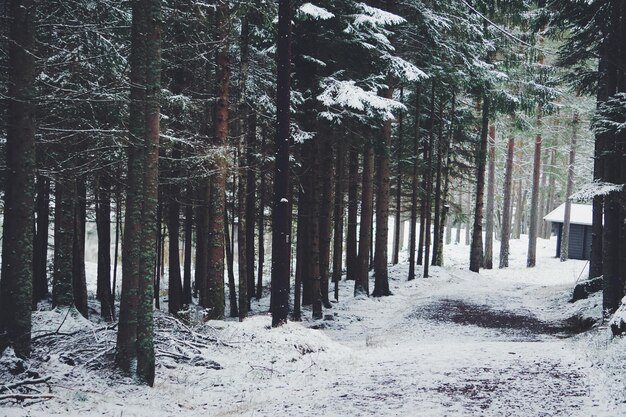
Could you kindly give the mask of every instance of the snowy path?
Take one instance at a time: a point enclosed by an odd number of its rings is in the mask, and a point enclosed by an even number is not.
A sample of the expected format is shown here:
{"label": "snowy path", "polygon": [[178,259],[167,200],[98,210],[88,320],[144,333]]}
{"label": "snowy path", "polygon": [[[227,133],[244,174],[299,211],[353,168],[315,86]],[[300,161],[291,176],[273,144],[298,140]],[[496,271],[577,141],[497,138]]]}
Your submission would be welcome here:
{"label": "snowy path", "polygon": [[[503,305],[477,305],[461,303],[457,300],[467,288],[467,283],[442,282],[433,277],[437,289],[421,290],[423,282],[405,286],[397,281],[394,298],[376,300],[363,300],[361,308],[350,306],[364,317],[340,330],[325,330],[332,339],[351,348],[358,357],[353,366],[343,366],[317,390],[325,403],[332,404],[325,415],[387,415],[391,416],[500,415],[516,416],[575,415],[577,410],[586,409],[589,388],[585,372],[588,365],[573,349],[568,341],[543,331],[559,332],[559,323],[548,324],[534,318],[529,310],[498,311]],[[506,300],[515,305],[522,304],[517,284],[502,284],[494,291],[473,290],[470,299]],[[471,308],[482,314],[467,314]],[[485,283],[482,279],[473,284]],[[456,299],[448,298],[455,293]]]}
{"label": "snowy path", "polygon": [[[180,342],[166,337],[172,328],[162,328],[157,353],[157,376],[154,388],[143,387],[114,373],[111,364],[95,369],[82,364],[71,352],[60,352],[41,346],[47,358],[35,368],[41,375],[52,377],[51,388],[55,399],[23,407],[0,408],[0,416],[116,416],[131,417],[208,416],[288,417],[415,416],[433,417],[446,416],[585,416],[609,417],[626,415],[626,382],[626,340],[609,341],[606,330],[598,329],[575,336],[580,323],[566,319],[582,313],[601,316],[600,297],[573,304],[566,303],[585,262],[571,261],[564,264],[551,257],[551,247],[542,248],[541,268],[529,270],[522,266],[523,260],[514,258],[510,269],[482,271],[480,275],[467,272],[464,246],[449,254],[448,268],[432,268],[432,277],[406,282],[407,264],[390,267],[392,296],[383,298],[351,297],[352,283],[341,282],[341,298],[323,321],[309,321],[310,311],[305,311],[306,321],[269,329],[270,317],[264,313],[239,321],[212,321],[197,330],[224,343],[192,346],[184,353],[194,360],[176,360],[167,354],[180,347]],[[116,332],[96,333],[92,323],[72,319],[72,329],[81,331],[74,337],[84,340],[100,337],[112,358]],[[36,321],[44,328],[57,329],[63,313],[45,311]],[[267,311],[267,297],[253,305],[253,311]]]}

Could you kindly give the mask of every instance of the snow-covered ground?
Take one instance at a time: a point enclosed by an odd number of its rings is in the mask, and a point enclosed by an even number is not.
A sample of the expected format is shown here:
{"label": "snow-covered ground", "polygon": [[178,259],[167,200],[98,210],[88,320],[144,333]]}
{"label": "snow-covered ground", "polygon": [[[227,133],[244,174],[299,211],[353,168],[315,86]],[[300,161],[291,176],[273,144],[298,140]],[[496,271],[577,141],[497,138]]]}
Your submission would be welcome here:
{"label": "snow-covered ground", "polygon": [[[45,361],[30,361],[31,378],[50,376],[49,387],[40,384],[39,389],[54,398],[24,406],[4,402],[0,406],[0,415],[17,416],[302,416],[614,416],[626,415],[626,340],[610,338],[610,330],[601,325],[580,334],[590,319],[601,318],[601,298],[597,295],[574,304],[568,303],[576,279],[586,276],[585,261],[560,262],[554,258],[554,241],[539,240],[537,268],[524,268],[527,241],[511,241],[511,267],[505,270],[496,269],[475,274],[467,270],[468,246],[454,245],[445,246],[446,267],[431,269],[431,278],[406,281],[408,266],[404,263],[390,268],[392,296],[383,298],[352,297],[352,282],[340,282],[340,299],[321,321],[310,321],[310,310],[305,310],[305,321],[271,330],[266,298],[252,304],[255,315],[241,323],[234,321],[213,321],[190,328],[176,323],[162,314],[157,314],[157,375],[154,389],[135,385],[132,381],[116,374],[111,365],[116,331],[61,312],[39,312],[34,315],[35,336],[58,331],[71,336],[49,335],[36,341],[36,357]],[[18,362],[7,354],[0,361],[0,378],[16,379],[5,370]]]}

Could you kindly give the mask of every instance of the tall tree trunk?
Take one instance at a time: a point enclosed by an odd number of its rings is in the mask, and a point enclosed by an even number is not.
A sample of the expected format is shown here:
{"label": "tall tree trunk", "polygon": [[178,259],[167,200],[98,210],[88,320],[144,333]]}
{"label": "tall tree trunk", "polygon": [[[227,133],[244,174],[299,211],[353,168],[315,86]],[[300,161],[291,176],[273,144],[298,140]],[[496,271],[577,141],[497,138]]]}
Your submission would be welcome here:
{"label": "tall tree trunk", "polygon": [[185,208],[184,237],[184,254],[183,277],[182,299],[182,303],[189,306],[192,302],[192,289],[191,280],[192,258],[193,232],[193,186],[188,186],[186,203]]}
{"label": "tall tree trunk", "polygon": [[372,144],[365,142],[364,147],[361,202],[361,213],[359,235],[357,269],[355,276],[355,280],[354,295],[364,294],[369,296],[369,270],[368,266],[369,258],[371,236],[371,227],[373,207],[373,188],[374,152]]}
{"label": "tall tree trunk", "polygon": [[[256,299],[259,301],[262,295],[265,253],[265,223],[266,191],[266,187],[264,166],[261,164],[260,171],[259,197],[258,238],[258,268],[257,272],[258,276],[256,288]],[[262,132],[262,141],[260,154],[264,157],[265,153],[267,134],[267,127],[263,125]]]}
{"label": "tall tree trunk", "polygon": [[429,138],[427,148],[427,153],[428,157],[425,159],[427,166],[425,178],[426,178],[425,197],[425,206],[424,210],[425,216],[424,241],[424,250],[423,277],[425,278],[429,277],[430,252],[431,246],[431,221],[432,215],[431,211],[432,203],[433,179],[434,145],[435,102],[435,83],[433,80],[432,84],[430,109],[429,132]]}
{"label": "tall tree trunk", "polygon": [[415,258],[417,231],[417,213],[419,190],[418,180],[419,166],[420,123],[421,119],[421,85],[416,86],[415,104],[415,121],[413,143],[413,162],[411,182],[412,191],[411,198],[411,211],[409,239],[409,265],[408,280],[413,280],[415,277],[415,266],[416,262]]}
{"label": "tall tree trunk", "polygon": [[[592,234],[592,239],[589,272],[589,278],[595,278],[603,275],[603,267],[602,263],[603,259],[603,218],[604,196],[594,196],[593,201]],[[598,87],[596,101],[596,107],[608,99],[607,68],[608,63],[607,50],[607,41],[606,36],[600,46],[598,65]],[[593,177],[594,181],[604,181],[604,135],[600,134],[596,134],[594,145],[594,158]]]}
{"label": "tall tree trunk", "polygon": [[[248,283],[249,279],[248,268],[249,264],[247,260],[248,250],[248,221],[247,217],[248,189],[248,143],[246,131],[248,109],[245,100],[249,61],[249,22],[247,16],[242,16],[241,21],[240,52],[240,61],[238,85],[236,134],[238,138],[239,155],[238,162],[238,221],[237,235],[238,247],[238,269],[239,279],[238,283],[239,299],[239,320],[241,321],[248,315],[249,291],[254,291],[254,285],[248,290]],[[252,230],[255,224],[251,223]]]}
{"label": "tall tree trunk", "polygon": [[442,226],[442,177],[445,160],[443,145],[443,110],[444,106],[442,101],[440,104],[438,118],[437,152],[436,155],[437,163],[435,176],[436,178],[435,182],[434,205],[434,218],[433,243],[432,247],[433,251],[431,264],[437,266],[438,262],[437,256],[439,252],[439,248]]}
{"label": "tall tree trunk", "polygon": [[160,192],[158,196],[157,209],[156,232],[156,259],[154,267],[154,306],[158,311],[160,308],[160,286],[161,276],[162,250],[163,248],[161,244],[163,237],[162,219],[163,213],[163,198]]}
{"label": "tall tree trunk", "polygon": [[[550,156],[550,172],[548,184],[548,189],[547,193],[546,204],[544,212],[544,216],[553,211],[555,207],[554,203],[554,199],[556,184],[556,176],[554,172],[554,168],[556,165],[556,149],[551,149]],[[551,225],[549,222],[545,222],[545,227],[544,238],[549,240],[551,233]]]}
{"label": "tall tree trunk", "polygon": [[52,303],[53,307],[74,307],[73,270],[74,263],[73,258],[74,253],[73,249],[75,228],[75,205],[76,185],[74,180],[66,181],[58,180],[55,185],[54,248],[53,271],[53,298]]}
{"label": "tall tree trunk", "polygon": [[96,200],[96,223],[98,238],[98,254],[97,277],[97,298],[100,302],[101,308],[101,317],[108,322],[113,320],[112,304],[111,277],[111,258],[110,254],[111,246],[111,186],[109,177],[105,174],[101,174],[98,179],[97,183]]}
{"label": "tall tree trunk", "polygon": [[[381,151],[376,155],[376,168],[375,172],[376,192],[376,217],[374,261],[374,271],[375,281],[372,296],[378,297],[392,295],[389,289],[388,266],[388,236],[390,184],[389,151],[391,144],[391,139],[392,131],[391,120],[387,120],[383,126],[382,139],[383,139]],[[389,87],[383,91],[383,97],[391,99],[393,95],[393,88]]]}
{"label": "tall tree trunk", "polygon": [[349,157],[348,188],[348,213],[347,224],[346,247],[346,267],[347,269],[346,280],[355,280],[358,273],[357,231],[358,213],[359,154],[356,148],[354,141],[350,141]]}
{"label": "tall tree trunk", "polygon": [[565,204],[564,219],[561,236],[560,259],[562,263],[568,259],[569,247],[570,221],[571,219],[571,202],[570,197],[573,191],[574,183],[574,169],[576,150],[577,136],[577,132],[579,120],[579,115],[575,112],[573,119],[571,145],[569,156],[567,181],[565,197]]}
{"label": "tall tree trunk", "polygon": [[72,274],[74,295],[74,303],[78,311],[86,318],[88,317],[87,284],[86,286],[85,256],[85,243],[86,221],[86,187],[85,180],[82,178],[77,180],[76,187],[76,200],[74,208],[74,225],[73,248],[73,270]]}
{"label": "tall tree trunk", "polygon": [[342,141],[336,145],[337,151],[337,155],[335,163],[335,195],[333,209],[333,250],[332,273],[332,281],[334,284],[334,297],[337,302],[339,298],[339,283],[341,280],[342,271],[344,224],[344,200],[346,179],[345,177],[346,155],[346,141]]}
{"label": "tall tree trunk", "polygon": [[210,189],[210,181],[203,180],[197,191],[197,201],[195,217],[196,223],[196,246],[195,269],[194,277],[195,283],[195,291],[200,306],[206,309],[207,305],[205,287],[207,286],[208,244],[208,230],[209,216],[208,209]]}
{"label": "tall tree trunk", "polygon": [[541,154],[542,138],[541,134],[538,134],[535,139],[535,145],[533,169],[533,177],[532,190],[528,236],[529,236],[527,263],[527,267],[534,267],[536,263],[536,250],[537,242],[538,222],[539,186],[541,167]]}
{"label": "tall tree trunk", "polygon": [[225,248],[227,263],[228,286],[229,290],[229,305],[230,309],[229,314],[231,318],[237,317],[239,316],[237,294],[234,272],[234,256],[233,252],[234,246],[230,244],[231,238],[229,223],[228,212],[226,209],[225,213],[224,226],[224,235],[226,244]]}
{"label": "tall tree trunk", "polygon": [[208,313],[207,319],[222,319],[224,315],[224,301],[225,243],[224,235],[226,202],[227,153],[229,109],[229,85],[230,69],[229,46],[228,42],[230,21],[228,2],[218,3],[216,14],[217,44],[219,45],[216,57],[216,100],[214,108],[213,131],[213,143],[218,150],[213,162],[214,175],[211,182],[210,203],[208,256],[206,297]]}
{"label": "tall tree trunk", "polygon": [[320,144],[319,162],[318,166],[320,174],[320,184],[322,188],[320,192],[319,239],[320,237],[320,288],[322,300],[324,308],[332,308],[329,299],[330,263],[333,199],[333,178],[335,174],[333,171],[333,161],[334,159],[332,141],[328,134],[330,132],[325,132]]}
{"label": "tall tree trunk", "polygon": [[310,168],[311,174],[310,178],[311,184],[311,197],[310,201],[311,207],[309,222],[309,234],[308,249],[310,252],[309,263],[310,261],[310,271],[312,302],[312,315],[313,319],[322,319],[322,307],[321,280],[322,276],[321,267],[320,256],[321,204],[321,151],[322,145],[319,137],[312,140],[312,149],[310,158],[311,162]]}
{"label": "tall tree trunk", "polygon": [[[180,258],[180,250],[179,246],[180,238],[180,199],[182,198],[180,187],[176,181],[180,178],[181,174],[178,169],[174,169],[172,173],[173,181],[169,191],[169,199],[167,221],[168,235],[169,239],[168,244],[169,257],[168,266],[168,311],[172,314],[178,314],[183,305],[183,291],[181,281]],[[174,164],[178,164],[181,156],[180,145],[175,145],[172,151],[172,159]]]}
{"label": "tall tree trunk", "polygon": [[248,111],[248,125],[246,135],[246,161],[247,165],[246,174],[246,202],[245,200],[246,241],[245,250],[247,282],[246,286],[247,294],[247,306],[249,307],[251,301],[255,294],[255,249],[256,199],[256,170],[258,167],[255,156],[256,147],[257,120],[255,111]]}
{"label": "tall tree trunk", "polygon": [[290,275],[290,251],[291,243],[289,189],[289,156],[290,134],[290,86],[292,0],[279,0],[279,13],[277,59],[278,72],[277,77],[277,130],[275,148],[275,161],[272,216],[272,266],[271,281],[272,301],[271,299],[272,326],[276,327],[286,323],[289,309]]}
{"label": "tall tree trunk", "polygon": [[[399,255],[401,243],[400,231],[401,227],[401,211],[402,183],[403,166],[402,162],[403,154],[403,112],[401,109],[398,116],[398,140],[396,158],[396,184],[395,207],[396,209],[394,225],[394,244],[393,249],[392,264],[395,265],[399,263]],[[400,102],[403,102],[403,89],[401,86],[400,93]]]}
{"label": "tall tree trunk", "polygon": [[36,231],[33,246],[33,307],[36,307],[37,302],[45,298],[48,294],[47,261],[48,246],[50,201],[50,180],[38,174],[36,182],[36,186],[37,194],[35,206],[36,214]]}
{"label": "tall tree trunk", "polygon": [[509,242],[511,230],[511,220],[512,192],[512,178],[515,140],[512,136],[508,138],[507,150],[507,154],[505,166],[505,176],[504,180],[502,220],[500,253],[499,264],[499,268],[507,268],[509,263]]}
{"label": "tall tree trunk", "polygon": [[129,123],[130,141],[128,165],[128,183],[123,249],[124,254],[122,294],[117,343],[117,362],[122,371],[129,373],[136,363],[135,371],[139,380],[151,386],[154,382],[153,305],[153,287],[156,241],[156,212],[158,201],[158,171],[160,106],[159,102],[161,57],[160,52],[161,20],[161,2],[157,0],[138,0],[132,3],[131,56],[131,99]]}
{"label": "tall tree trunk", "polygon": [[492,124],[489,128],[488,143],[488,165],[489,169],[487,187],[487,200],[485,216],[486,218],[485,230],[486,234],[485,239],[485,251],[483,261],[483,267],[486,269],[493,269],[493,245],[494,223],[495,214],[494,213],[495,185],[495,144],[496,136],[495,125]]}
{"label": "tall tree trunk", "polygon": [[33,236],[36,159],[35,152],[34,90],[35,74],[34,52],[35,16],[35,2],[31,0],[10,0],[7,5],[10,19],[8,50],[8,79],[6,155],[6,184],[5,188],[0,289],[0,335],[5,332],[6,336],[0,336],[0,350],[10,344],[18,356],[29,357],[31,352],[31,310],[33,295],[33,271],[32,267],[33,253]]}
{"label": "tall tree trunk", "polygon": [[487,152],[488,142],[488,134],[490,111],[490,102],[485,94],[483,97],[482,122],[479,147],[476,154],[477,177],[476,188],[476,196],[473,225],[472,230],[472,237],[470,251],[470,271],[478,272],[482,264],[483,258],[482,229],[483,215],[483,208]]}

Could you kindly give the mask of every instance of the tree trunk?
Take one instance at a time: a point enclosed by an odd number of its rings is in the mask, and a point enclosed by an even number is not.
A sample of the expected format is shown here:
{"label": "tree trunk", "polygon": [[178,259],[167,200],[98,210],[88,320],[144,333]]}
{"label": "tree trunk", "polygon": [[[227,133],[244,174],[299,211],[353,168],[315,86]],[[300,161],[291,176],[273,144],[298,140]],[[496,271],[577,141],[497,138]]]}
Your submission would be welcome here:
{"label": "tree trunk", "polygon": [[320,194],[319,236],[320,240],[320,288],[323,306],[328,309],[332,307],[329,300],[330,262],[331,241],[333,202],[333,178],[335,174],[333,171],[333,148],[331,138],[327,136],[328,132],[325,132],[323,137],[320,141],[319,163],[320,183],[321,187]]}
{"label": "tree trunk", "polygon": [[256,146],[257,120],[255,111],[248,111],[248,126],[246,134],[246,161],[247,165],[246,174],[246,199],[245,204],[246,240],[245,251],[247,282],[246,286],[247,294],[247,305],[249,309],[251,301],[255,294],[255,241],[256,207],[255,203],[256,199],[256,169],[259,168],[255,158]]}
{"label": "tree trunk", "polygon": [[483,98],[482,121],[479,149],[476,154],[477,177],[476,188],[476,196],[470,253],[470,271],[478,272],[483,262],[482,226],[483,218],[483,208],[485,181],[485,176],[488,141],[488,132],[490,112],[490,103],[486,95]]}
{"label": "tree trunk", "polygon": [[[260,173],[259,197],[258,238],[258,278],[256,288],[256,299],[259,301],[262,295],[265,253],[265,212],[264,212],[266,205],[265,196],[266,194],[265,189],[266,187],[264,166],[260,166]],[[261,151],[260,153],[264,158],[267,133],[267,127],[264,126],[262,130],[262,136]]]}
{"label": "tree trunk", "polygon": [[234,247],[230,244],[231,240],[230,228],[229,223],[228,212],[226,209],[225,213],[224,226],[225,248],[227,264],[228,285],[229,293],[229,305],[230,309],[229,314],[230,318],[238,317],[239,315],[237,299],[237,292],[234,273],[234,256],[233,251]]}
{"label": "tree trunk", "polygon": [[[181,174],[178,169],[174,169],[172,173],[173,182],[170,187],[167,220],[168,235],[169,239],[168,244],[169,257],[168,266],[168,311],[172,314],[178,314],[183,305],[183,293],[181,281],[180,258],[180,250],[179,246],[180,236],[180,206],[181,192],[180,187],[176,181],[180,178]],[[176,144],[172,152],[172,159],[174,164],[178,164],[181,157],[180,145]]]}
{"label": "tree trunk", "polygon": [[501,239],[499,265],[499,268],[507,268],[509,265],[509,242],[511,230],[511,217],[510,215],[512,203],[512,178],[515,141],[513,137],[509,137],[507,147],[507,154],[505,168],[504,189],[502,217]]}
{"label": "tree trunk", "polygon": [[192,302],[192,289],[191,280],[192,258],[193,232],[193,210],[194,212],[193,203],[193,187],[188,185],[187,198],[185,209],[184,238],[184,255],[183,278],[182,300],[183,304],[189,306]]}
{"label": "tree trunk", "polygon": [[539,133],[535,139],[535,145],[533,169],[533,177],[532,190],[528,236],[529,236],[527,263],[527,267],[534,267],[536,263],[536,257],[537,235],[539,220],[538,221],[539,186],[541,167],[541,155],[542,137]]}
{"label": "tree trunk", "polygon": [[226,200],[227,153],[229,108],[229,88],[230,66],[228,36],[230,22],[228,2],[222,2],[217,6],[215,26],[217,30],[216,44],[219,45],[216,57],[216,100],[214,108],[213,131],[213,144],[218,150],[212,163],[214,174],[211,181],[208,254],[206,300],[208,312],[207,319],[222,319],[224,315],[224,299],[225,245],[224,232],[226,213]]}
{"label": "tree trunk", "polygon": [[[393,266],[399,264],[399,254],[401,247],[401,235],[400,231],[401,227],[401,214],[402,210],[401,206],[402,188],[402,179],[403,137],[403,111],[400,109],[398,117],[398,139],[396,159],[396,188],[395,203],[396,209],[394,225],[394,241],[392,261]],[[401,86],[400,93],[400,102],[403,102],[403,89]]]}
{"label": "tree trunk", "polygon": [[291,0],[279,0],[279,11],[277,61],[278,72],[277,77],[277,130],[275,148],[275,161],[272,216],[272,264],[271,285],[272,297],[271,301],[272,323],[273,328],[286,323],[289,309],[290,275],[290,251],[291,245],[290,234],[289,173],[290,117],[290,78],[291,56],[291,36],[292,4]]}
{"label": "tree trunk", "polygon": [[109,177],[105,174],[99,176],[97,183],[96,202],[96,223],[98,238],[98,254],[97,277],[97,298],[100,302],[101,308],[101,316],[105,321],[109,322],[113,320],[112,306],[111,275],[111,258],[110,254],[111,244],[111,221],[110,217],[111,213],[111,186]]}
{"label": "tree trunk", "polygon": [[425,206],[424,211],[425,217],[424,240],[424,250],[423,277],[425,278],[429,277],[430,252],[431,246],[431,214],[433,183],[434,144],[435,103],[435,83],[433,80],[432,84],[430,109],[429,132],[429,139],[427,147],[427,153],[425,152],[428,156],[425,160],[427,164],[426,176],[425,199]]}
{"label": "tree trunk", "polygon": [[438,117],[437,154],[437,164],[435,176],[435,191],[434,195],[435,199],[434,210],[434,214],[433,243],[432,248],[433,250],[431,263],[433,266],[438,265],[438,258],[440,241],[442,226],[442,179],[443,169],[446,157],[444,156],[443,135],[443,101],[440,105]]}
{"label": "tree trunk", "polygon": [[489,127],[488,148],[488,164],[489,168],[487,188],[487,201],[485,214],[486,218],[485,231],[486,231],[485,242],[485,251],[483,261],[483,267],[486,269],[493,269],[493,246],[494,224],[494,220],[495,178],[495,146],[496,134],[495,127],[493,124]]}
{"label": "tree trunk", "polygon": [[358,260],[357,243],[358,209],[359,155],[355,145],[354,141],[350,141],[349,157],[348,188],[348,212],[347,225],[346,248],[346,265],[347,269],[346,280],[356,280],[358,273]]}
{"label": "tree trunk", "polygon": [[369,270],[368,266],[371,236],[371,227],[373,207],[373,178],[374,152],[371,144],[365,142],[364,147],[361,202],[361,213],[359,235],[357,269],[355,276],[355,283],[354,292],[355,296],[362,294],[369,296]]}
{"label": "tree trunk", "polygon": [[321,204],[321,154],[322,147],[319,136],[312,141],[312,149],[310,158],[311,162],[310,168],[311,174],[310,178],[312,195],[310,200],[311,208],[309,222],[309,247],[307,248],[310,252],[310,271],[312,302],[312,315],[313,319],[322,319],[321,268],[320,256]]}
{"label": "tree trunk", "polygon": [[334,297],[337,302],[339,298],[339,283],[341,280],[342,270],[344,223],[344,203],[345,187],[346,143],[343,141],[336,145],[337,149],[337,155],[335,169],[335,196],[333,210],[333,218],[334,222],[333,229],[333,250],[332,281],[334,284]]}
{"label": "tree trunk", "polygon": [[33,253],[33,307],[36,308],[37,302],[45,298],[48,294],[47,261],[48,245],[50,202],[50,180],[40,175],[37,176],[36,185],[37,194],[35,206],[36,214],[36,231],[33,244],[34,248]]}
{"label": "tree trunk", "polygon": [[36,159],[35,152],[34,90],[35,74],[34,52],[35,16],[35,2],[31,0],[10,0],[7,5],[10,25],[8,48],[8,67],[7,116],[6,157],[6,181],[3,216],[2,261],[0,287],[0,334],[6,333],[6,336],[0,336],[0,351],[7,345],[13,346],[16,354],[21,357],[29,357],[31,352],[31,310],[33,295],[33,271],[32,267],[33,253],[33,237]]}
{"label": "tree trunk", "polygon": [[74,264],[73,259],[74,252],[73,247],[74,243],[75,223],[75,203],[76,185],[74,180],[69,181],[57,181],[55,185],[54,251],[53,270],[53,298],[52,302],[53,308],[58,307],[70,307],[74,306],[73,271]]}
{"label": "tree trunk", "polygon": [[571,217],[571,202],[570,197],[573,191],[574,183],[574,168],[576,151],[577,131],[579,121],[579,117],[578,113],[575,113],[573,119],[571,146],[569,156],[567,182],[565,197],[565,206],[564,219],[561,236],[560,259],[562,263],[568,259],[569,247],[570,221]]}
{"label": "tree trunk", "polygon": [[413,143],[413,162],[411,182],[412,193],[411,196],[411,213],[409,239],[409,265],[408,280],[413,280],[415,277],[415,266],[416,262],[415,258],[417,231],[417,213],[419,190],[418,176],[419,170],[419,155],[420,133],[421,109],[421,85],[416,86],[415,104],[415,121]]}
{"label": "tree trunk", "polygon": [[156,0],[141,0],[132,3],[131,54],[131,92],[129,125],[130,141],[128,164],[128,185],[123,247],[123,281],[117,344],[117,363],[123,372],[130,373],[136,362],[135,371],[139,380],[151,386],[154,382],[153,305],[154,290],[153,286],[156,242],[156,212],[158,201],[158,171],[160,106],[159,102],[161,58],[160,54],[161,16],[161,2]]}
{"label": "tree trunk", "polygon": [[[387,120],[383,126],[382,139],[382,148],[376,157],[376,168],[375,172],[376,190],[376,231],[374,257],[374,271],[375,281],[372,296],[378,297],[392,295],[389,289],[388,266],[388,236],[390,184],[389,151],[391,144],[391,137],[392,131],[391,120]],[[383,91],[383,97],[391,99],[393,95],[393,88],[389,87]]]}

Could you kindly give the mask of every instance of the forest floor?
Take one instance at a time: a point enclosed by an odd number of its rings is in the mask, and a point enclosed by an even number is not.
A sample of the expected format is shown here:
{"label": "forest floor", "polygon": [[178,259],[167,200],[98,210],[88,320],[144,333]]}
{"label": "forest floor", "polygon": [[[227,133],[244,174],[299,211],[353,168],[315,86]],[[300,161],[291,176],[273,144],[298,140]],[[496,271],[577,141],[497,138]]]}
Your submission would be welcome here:
{"label": "forest floor", "polygon": [[244,321],[213,321],[192,328],[180,325],[159,312],[156,317],[157,376],[154,388],[138,386],[112,369],[116,330],[58,311],[35,313],[35,358],[22,365],[30,371],[13,376],[6,371],[19,366],[19,361],[7,354],[0,360],[0,379],[4,385],[25,378],[51,377],[31,395],[53,395],[52,399],[33,398],[22,403],[0,402],[0,415],[17,416],[272,416],[611,416],[626,415],[626,339],[612,339],[609,330],[601,324],[601,297],[597,295],[576,303],[569,303],[574,284],[586,267],[585,261],[560,262],[554,258],[554,241],[539,240],[537,268],[525,269],[525,241],[512,241],[511,268],[503,270],[496,269],[475,274],[467,271],[467,245],[446,246],[446,268],[431,268],[432,277],[406,282],[407,264],[390,267],[391,296],[382,298],[352,297],[352,282],[340,283],[340,299],[321,321],[309,320],[310,310],[302,323],[293,323],[271,330],[266,297],[252,305],[257,314]]}

